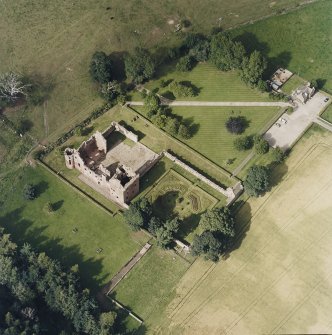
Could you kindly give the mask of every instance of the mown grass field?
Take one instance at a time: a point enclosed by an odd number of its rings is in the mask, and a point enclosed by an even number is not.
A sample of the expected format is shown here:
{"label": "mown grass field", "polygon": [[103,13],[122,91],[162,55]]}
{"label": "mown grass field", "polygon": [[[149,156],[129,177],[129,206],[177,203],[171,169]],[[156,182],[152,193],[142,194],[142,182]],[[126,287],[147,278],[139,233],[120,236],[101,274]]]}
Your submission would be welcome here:
{"label": "mown grass field", "polygon": [[156,330],[156,326],[162,322],[166,312],[166,307],[176,294],[174,289],[181,278],[190,266],[190,264],[177,255],[172,251],[165,251],[153,246],[151,250],[145,255],[137,265],[116,288],[111,295],[135,313],[144,320],[144,324],[150,334]]}
{"label": "mown grass field", "polygon": [[267,19],[232,31],[232,35],[235,36],[245,44],[248,50],[258,49],[262,51],[269,59],[269,73],[273,73],[277,67],[282,66],[299,75],[307,80],[318,79],[323,88],[331,92],[332,90],[332,69],[330,65],[332,62],[332,47],[331,20],[332,2],[328,0],[324,0],[316,2],[298,10],[287,14]]}
{"label": "mown grass field", "polygon": [[[141,247],[149,238],[142,233],[133,233],[119,214],[114,217],[107,214],[66,185],[42,167],[35,167],[17,171],[14,177],[8,177],[1,182],[1,210],[0,223],[12,236],[14,241],[21,243],[28,242],[34,247],[44,251],[51,256],[59,260],[66,266],[79,265],[83,285],[89,287],[94,292],[109,280]],[[37,186],[38,197],[30,201],[23,199],[22,190],[26,182]],[[53,203],[56,209],[54,213],[47,213],[44,208],[47,202]],[[97,248],[102,248],[103,252],[99,254],[95,253]],[[79,229],[77,233],[71,232],[75,228]]]}
{"label": "mown grass field", "polygon": [[[166,97],[169,97],[169,87],[161,88],[161,80],[168,81],[172,80],[180,82],[182,81],[191,83],[197,91],[197,95],[193,97],[178,98],[177,100],[200,101],[269,101],[268,93],[262,93],[255,89],[252,89],[242,82],[237,71],[232,71],[224,72],[217,69],[214,65],[207,63],[202,63],[197,65],[194,69],[188,72],[183,72],[175,71],[175,64],[170,65],[160,69],[159,73],[157,73],[158,80],[151,81],[144,85],[148,89],[152,90],[158,88],[157,93]],[[136,93],[132,98],[132,100],[141,100],[140,94]],[[170,98],[175,99],[172,95]]]}
{"label": "mown grass field", "polygon": [[331,220],[332,208],[330,199],[332,194],[332,177],[330,171],[332,159],[332,138],[330,133],[323,130],[318,132],[313,126],[296,145],[279,173],[279,184],[273,187],[271,192],[260,198],[247,200],[238,213],[238,220],[243,228],[243,235],[238,242],[237,247],[226,260],[221,261],[216,265],[199,259],[183,276],[176,289],[176,294],[166,310],[168,317],[163,320],[158,329],[160,333],[183,334],[219,334],[223,333],[242,334],[300,333],[304,334],[331,333],[332,273],[331,253],[332,249]]}
{"label": "mown grass field", "polygon": [[283,92],[290,95],[293,91],[302,86],[306,84],[307,82],[302,78],[297,75],[294,74],[281,88]]}
{"label": "mown grass field", "polygon": [[330,122],[332,122],[332,105],[329,105],[328,107],[321,116],[321,117]]}
{"label": "mown grass field", "polygon": [[[190,140],[181,140],[189,146],[217,164],[230,171],[237,167],[248,154],[251,151],[237,151],[234,147],[233,143],[236,138],[243,135],[254,135],[264,130],[274,119],[280,113],[280,109],[276,107],[173,107],[171,112],[181,117],[187,122],[193,125],[197,126],[197,131]],[[235,135],[228,132],[225,126],[226,121],[232,116],[244,116],[248,121],[249,125],[242,135]],[[144,113],[144,108],[135,108],[137,109]],[[231,163],[227,164],[227,159],[231,159]]]}
{"label": "mown grass field", "polygon": [[[224,3],[217,0],[210,1],[208,6],[205,2],[193,4],[188,0],[173,0],[161,3],[145,0],[124,2],[120,0],[109,1],[105,0],[98,1],[84,0],[77,2],[41,0],[31,1],[19,0],[15,1],[5,0],[0,3],[0,35],[2,43],[0,58],[0,72],[14,70],[37,78],[46,84],[51,84],[53,89],[45,103],[38,107],[19,108],[9,116],[14,120],[29,118],[34,124],[32,133],[40,139],[47,137],[53,139],[91,112],[101,102],[88,75],[88,67],[91,56],[95,50],[103,50],[114,55],[115,59],[137,46],[153,47],[157,56],[164,53],[164,47],[178,43],[183,33],[174,34],[175,25],[183,19],[188,19],[191,23],[190,31],[210,32],[211,28],[220,25],[225,28],[273,14],[283,8],[294,8],[298,0],[281,0],[277,2],[262,4],[260,0],[230,2]],[[116,62],[115,72],[119,72],[119,62]]]}

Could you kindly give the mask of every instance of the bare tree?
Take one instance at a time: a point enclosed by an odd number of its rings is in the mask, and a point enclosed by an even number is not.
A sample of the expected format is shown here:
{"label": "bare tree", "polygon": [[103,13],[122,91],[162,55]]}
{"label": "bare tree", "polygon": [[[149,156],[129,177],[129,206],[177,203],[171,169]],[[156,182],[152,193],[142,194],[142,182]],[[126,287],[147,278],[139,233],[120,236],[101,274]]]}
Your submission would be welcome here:
{"label": "bare tree", "polygon": [[27,96],[27,89],[30,85],[28,84],[24,84],[22,80],[22,76],[16,73],[12,72],[7,72],[9,73],[0,74],[0,98],[3,98],[10,101],[15,101],[19,96],[23,95]]}

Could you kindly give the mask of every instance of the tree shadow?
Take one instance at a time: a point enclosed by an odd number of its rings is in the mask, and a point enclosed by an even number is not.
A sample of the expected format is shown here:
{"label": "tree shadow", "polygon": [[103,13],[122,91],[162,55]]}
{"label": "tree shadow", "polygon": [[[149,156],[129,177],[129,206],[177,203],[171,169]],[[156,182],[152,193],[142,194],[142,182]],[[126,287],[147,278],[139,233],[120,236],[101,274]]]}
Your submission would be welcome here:
{"label": "tree shadow", "polygon": [[271,191],[272,188],[276,186],[282,181],[284,177],[288,172],[288,167],[285,162],[280,163],[278,164],[274,162],[275,163],[272,163],[267,166],[270,171],[271,171],[270,180],[270,186],[268,191]]}
{"label": "tree shadow", "polygon": [[118,81],[120,82],[126,79],[125,68],[125,64],[124,60],[125,58],[128,54],[128,52],[124,51],[119,51],[115,52],[112,52],[109,56],[113,64],[112,70],[113,78]]}
{"label": "tree shadow", "polygon": [[189,128],[189,133],[190,131],[191,136],[193,136],[197,134],[200,128],[200,124],[198,123],[194,123],[194,117],[191,117],[184,119],[181,117],[180,117],[182,122]]}
{"label": "tree shadow", "polygon": [[200,215],[198,214],[191,214],[191,215],[187,217],[181,221],[178,233],[176,234],[180,239],[184,239],[191,233],[195,231],[199,224],[200,219]]}
{"label": "tree shadow", "polygon": [[162,93],[162,96],[167,99],[171,100],[175,100],[176,98],[173,93],[174,92],[172,92],[168,90],[167,91]]}
{"label": "tree shadow", "polygon": [[276,56],[274,57],[267,58],[267,68],[264,74],[263,74],[265,78],[269,78],[278,68],[286,68],[288,67],[291,60],[292,56],[291,52],[287,51],[283,51]]}
{"label": "tree shadow", "polygon": [[163,219],[168,219],[173,217],[176,213],[175,214],[175,209],[177,204],[177,200],[179,197],[180,192],[175,190],[171,190],[157,197],[153,204],[153,207],[157,215],[158,215]]}
{"label": "tree shadow", "polygon": [[137,135],[139,140],[142,140],[145,136],[146,135],[142,132],[127,124],[125,121],[122,120],[118,123],[123,126],[128,130],[132,132]]}
{"label": "tree shadow", "polygon": [[41,195],[43,193],[48,189],[49,185],[48,183],[44,181],[40,181],[36,186],[35,184],[36,192],[37,197]]}
{"label": "tree shadow", "polygon": [[52,204],[54,211],[55,211],[59,210],[62,206],[64,202],[64,200],[60,200]]}
{"label": "tree shadow", "polygon": [[322,89],[325,85],[327,81],[326,79],[319,78],[315,80],[317,81],[317,87],[318,89]]}
{"label": "tree shadow", "polygon": [[[143,324],[141,324],[138,328],[130,330],[127,329],[126,323],[126,319],[131,318],[130,314],[124,309],[118,308],[117,311],[117,317],[114,325],[113,328],[116,334],[130,335],[134,335],[141,334],[141,335],[146,334],[147,330],[147,327]],[[112,293],[112,297],[114,300],[115,293]],[[126,307],[129,311],[130,309]]]}

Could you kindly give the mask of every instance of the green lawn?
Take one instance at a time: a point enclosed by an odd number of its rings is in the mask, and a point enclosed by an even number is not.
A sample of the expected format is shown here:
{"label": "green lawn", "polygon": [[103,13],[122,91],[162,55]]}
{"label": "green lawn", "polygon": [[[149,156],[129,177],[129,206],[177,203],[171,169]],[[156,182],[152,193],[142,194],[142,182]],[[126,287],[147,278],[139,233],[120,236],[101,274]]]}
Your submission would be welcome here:
{"label": "green lawn", "polygon": [[[225,127],[225,123],[230,116],[244,116],[249,122],[249,126],[242,135],[252,135],[260,132],[265,129],[270,122],[281,112],[277,107],[242,107],[238,108],[222,107],[172,107],[173,113],[181,117],[187,122],[193,125],[198,130],[191,139],[182,141],[212,161],[230,171],[237,167],[248,154],[248,151],[242,152],[235,150],[233,142],[238,136],[229,133]],[[226,162],[229,158],[233,162],[227,165]],[[143,114],[144,108],[138,108]]]}
{"label": "green lawn", "polygon": [[314,79],[318,79],[325,89],[332,92],[332,43],[331,22],[332,2],[328,0],[322,0],[306,6],[294,12],[260,21],[251,25],[244,26],[237,29],[232,32],[233,36],[238,36],[239,40],[243,41],[249,50],[257,49],[263,51],[264,54],[269,57],[269,73],[274,72],[277,67],[282,66],[308,80]]}
{"label": "green lawn", "polygon": [[[114,217],[107,214],[66,185],[42,167],[36,168],[26,168],[17,172],[16,176],[1,181],[1,192],[2,204],[0,222],[12,236],[14,241],[21,243],[28,242],[38,249],[46,251],[49,255],[60,260],[65,266],[71,266],[77,263],[79,266],[83,284],[94,291],[109,280],[140,248],[148,239],[143,233],[132,233],[119,214]],[[22,194],[23,187],[27,182],[37,185],[39,195],[35,200],[29,201],[23,199]],[[50,214],[44,211],[44,207],[47,202],[51,202],[56,207],[56,211]],[[97,248],[102,248],[103,252],[99,254],[95,253]],[[77,234],[72,232],[73,228],[78,228]]]}
{"label": "green lawn", "polygon": [[323,118],[328,121],[332,123],[332,106],[331,103],[321,116]]}
{"label": "green lawn", "polygon": [[305,80],[297,75],[294,74],[282,87],[282,91],[289,95],[296,89],[304,85],[306,82]]}
{"label": "green lawn", "polygon": [[175,289],[176,285],[189,267],[189,263],[185,261],[172,251],[165,251],[161,250],[154,245],[151,250],[147,253],[135,267],[116,288],[112,296],[129,308],[141,318],[143,318],[145,325],[151,333],[156,331],[156,326],[162,323],[165,315],[167,305],[176,295]]}
{"label": "green lawn", "polygon": [[[224,72],[219,70],[214,66],[208,63],[203,63],[197,65],[192,71],[184,72],[174,71],[175,64],[170,65],[160,69],[158,75],[159,79],[151,81],[144,86],[151,90],[159,87],[158,93],[166,97],[169,97],[168,88],[161,88],[160,84],[161,80],[169,81],[170,80],[189,82],[196,87],[198,92],[197,96],[193,97],[180,98],[177,100],[210,101],[269,101],[268,94],[259,92],[258,90],[252,89],[242,82],[237,71],[232,71]],[[141,99],[138,93],[131,98],[140,100]],[[170,98],[174,99],[176,97],[172,96]]]}

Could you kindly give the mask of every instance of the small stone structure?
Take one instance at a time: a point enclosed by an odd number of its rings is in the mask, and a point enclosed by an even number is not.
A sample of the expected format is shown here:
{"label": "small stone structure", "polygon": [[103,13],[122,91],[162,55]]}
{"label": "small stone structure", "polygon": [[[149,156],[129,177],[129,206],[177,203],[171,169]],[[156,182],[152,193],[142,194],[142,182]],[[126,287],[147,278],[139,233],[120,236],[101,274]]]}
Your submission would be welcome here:
{"label": "small stone structure", "polygon": [[292,77],[293,73],[286,69],[280,68],[278,70],[277,69],[273,75],[272,74],[271,80],[269,83],[273,90],[277,91]]}
{"label": "small stone structure", "polygon": [[315,93],[315,89],[314,87],[310,87],[310,82],[307,83],[307,84],[303,86],[296,89],[292,95],[292,97],[293,101],[294,101],[304,104],[310,99],[312,98]]}
{"label": "small stone structure", "polygon": [[[110,127],[102,133],[98,131],[86,141],[83,142],[78,149],[66,148],[64,154],[67,168],[72,169],[76,169],[81,172],[82,180],[108,198],[124,207],[139,193],[139,180],[160,158],[160,156],[138,142],[138,136],[118,123],[112,122]],[[126,140],[131,143],[126,144]]]}
{"label": "small stone structure", "polygon": [[185,163],[183,162],[179,159],[168,152],[164,150],[163,155],[184,169],[189,172],[202,181],[220,193],[227,197],[227,205],[230,205],[237,197],[239,195],[242,193],[243,189],[241,182],[238,182],[233,188],[229,187],[225,189],[213,182],[209,179]]}

